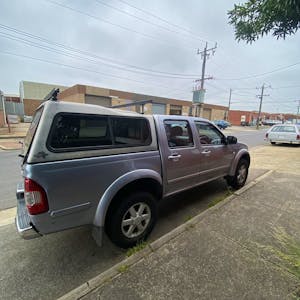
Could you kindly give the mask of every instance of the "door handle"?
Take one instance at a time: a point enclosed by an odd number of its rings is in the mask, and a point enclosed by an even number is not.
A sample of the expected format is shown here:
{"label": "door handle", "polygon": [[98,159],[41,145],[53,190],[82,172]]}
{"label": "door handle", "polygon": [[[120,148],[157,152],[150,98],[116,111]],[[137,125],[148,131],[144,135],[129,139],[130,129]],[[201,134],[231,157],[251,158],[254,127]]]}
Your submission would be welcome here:
{"label": "door handle", "polygon": [[209,150],[205,150],[200,153],[204,154],[210,154],[212,152]]}
{"label": "door handle", "polygon": [[180,154],[173,154],[169,156],[168,155],[168,159],[175,159],[173,160],[177,159],[177,160],[182,157],[181,156]]}

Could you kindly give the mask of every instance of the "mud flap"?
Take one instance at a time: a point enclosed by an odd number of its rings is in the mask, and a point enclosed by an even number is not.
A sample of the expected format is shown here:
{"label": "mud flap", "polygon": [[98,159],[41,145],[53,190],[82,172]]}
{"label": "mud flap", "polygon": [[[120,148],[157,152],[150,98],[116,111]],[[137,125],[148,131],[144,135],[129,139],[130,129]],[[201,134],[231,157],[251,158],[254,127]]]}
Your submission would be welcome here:
{"label": "mud flap", "polygon": [[92,235],[96,243],[99,247],[102,247],[103,243],[103,229],[104,231],[103,227],[101,227],[93,226],[92,233]]}

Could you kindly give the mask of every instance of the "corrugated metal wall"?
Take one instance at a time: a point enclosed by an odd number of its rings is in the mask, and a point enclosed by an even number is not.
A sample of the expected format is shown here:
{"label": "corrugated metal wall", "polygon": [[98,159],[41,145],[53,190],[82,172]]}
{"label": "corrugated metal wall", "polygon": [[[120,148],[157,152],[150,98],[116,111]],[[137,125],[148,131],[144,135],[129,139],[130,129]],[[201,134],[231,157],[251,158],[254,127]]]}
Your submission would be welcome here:
{"label": "corrugated metal wall", "polygon": [[24,104],[22,103],[18,103],[9,101],[5,101],[5,107],[6,115],[17,115],[21,117],[25,116],[24,115]]}
{"label": "corrugated metal wall", "polygon": [[153,103],[152,106],[152,114],[159,114],[163,115],[166,114],[166,106],[165,104],[161,104]]}

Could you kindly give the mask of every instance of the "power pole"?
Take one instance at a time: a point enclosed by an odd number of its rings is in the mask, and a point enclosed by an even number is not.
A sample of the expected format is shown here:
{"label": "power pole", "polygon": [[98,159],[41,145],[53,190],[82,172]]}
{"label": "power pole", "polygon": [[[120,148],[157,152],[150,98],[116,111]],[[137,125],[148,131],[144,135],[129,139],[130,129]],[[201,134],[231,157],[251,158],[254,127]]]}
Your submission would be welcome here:
{"label": "power pole", "polygon": [[4,124],[7,124],[7,119],[5,105],[5,99],[4,94],[0,89],[0,98],[3,109],[4,119]]}
{"label": "power pole", "polygon": [[229,96],[228,107],[226,119],[226,121],[230,122],[229,121],[229,114],[231,103],[232,91],[233,91],[230,87],[230,92]]}
{"label": "power pole", "polygon": [[198,56],[200,53],[202,60],[203,58],[202,67],[201,83],[200,87],[202,91],[204,88],[204,84],[205,80],[213,79],[214,78],[210,77],[205,78],[205,74],[206,62],[209,57],[212,53],[213,56],[215,52],[217,47],[217,42],[213,48],[207,49],[207,48],[208,45],[206,41],[206,45],[203,51],[200,51],[198,48],[197,52]]}
{"label": "power pole", "polygon": [[214,78],[212,76],[206,77],[205,78],[205,74],[206,62],[208,58],[209,60],[210,55],[214,55],[215,52],[217,47],[217,42],[214,47],[208,49],[208,45],[207,42],[203,51],[200,51],[200,49],[197,50],[197,55],[199,55],[200,53],[202,60],[203,58],[202,66],[202,70],[201,79],[198,79],[194,82],[200,82],[200,87],[196,85],[195,90],[196,91],[198,91],[202,98],[200,102],[198,103],[196,103],[196,110],[195,115],[197,116],[201,115],[202,105],[203,107],[204,95],[205,91],[204,86],[205,80],[209,80]]}
{"label": "power pole", "polygon": [[[256,129],[259,129],[259,126],[261,111],[263,99],[264,96],[270,96],[268,95],[264,95],[265,84],[263,84],[261,88],[261,94],[256,97],[260,98],[260,102],[258,116],[257,118]],[[270,87],[269,85],[268,87]]]}
{"label": "power pole", "polygon": [[[297,112],[297,116],[296,123],[298,123],[299,116],[300,108],[300,100],[298,100],[298,105]],[[297,101],[297,100],[296,99],[296,101]]]}

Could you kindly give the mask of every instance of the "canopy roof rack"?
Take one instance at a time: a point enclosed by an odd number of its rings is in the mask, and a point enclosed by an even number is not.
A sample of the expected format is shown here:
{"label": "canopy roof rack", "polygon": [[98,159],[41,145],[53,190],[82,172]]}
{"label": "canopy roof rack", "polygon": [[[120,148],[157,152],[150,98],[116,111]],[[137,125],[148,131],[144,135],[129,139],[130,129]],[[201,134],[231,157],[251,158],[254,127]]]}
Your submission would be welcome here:
{"label": "canopy roof rack", "polygon": [[57,97],[60,90],[58,89],[60,88],[54,88],[45,96],[44,100],[47,101],[49,100],[53,101],[57,101],[58,100]]}

